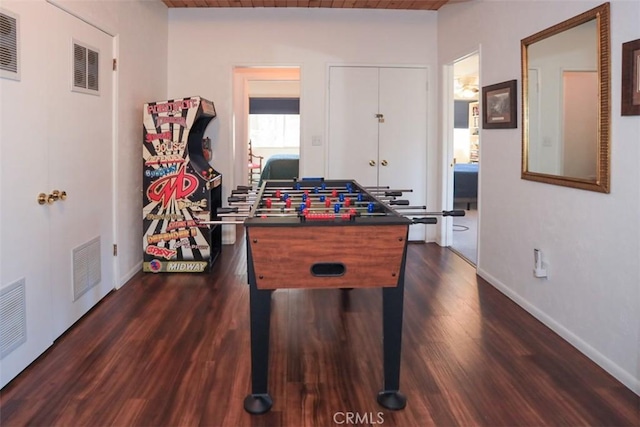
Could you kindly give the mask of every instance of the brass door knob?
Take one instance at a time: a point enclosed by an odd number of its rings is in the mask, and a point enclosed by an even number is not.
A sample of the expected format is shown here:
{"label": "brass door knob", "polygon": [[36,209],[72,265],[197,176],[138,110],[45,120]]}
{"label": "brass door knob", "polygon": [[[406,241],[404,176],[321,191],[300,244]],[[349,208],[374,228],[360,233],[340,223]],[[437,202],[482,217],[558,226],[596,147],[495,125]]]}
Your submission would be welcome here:
{"label": "brass door knob", "polygon": [[49,204],[53,204],[57,199],[53,194],[49,194],[47,198],[47,203]]}
{"label": "brass door knob", "polygon": [[54,190],[52,193],[53,196],[55,200],[59,200],[58,199],[65,201],[67,197],[67,195],[66,191]]}
{"label": "brass door knob", "polygon": [[373,160],[370,160],[369,163],[370,166],[375,166],[376,164],[377,163]]}
{"label": "brass door knob", "polygon": [[47,195],[44,193],[40,193],[38,196],[38,203],[39,205],[43,205],[47,203]]}
{"label": "brass door knob", "polygon": [[387,160],[383,160],[381,163],[382,166],[387,166],[388,164]]}

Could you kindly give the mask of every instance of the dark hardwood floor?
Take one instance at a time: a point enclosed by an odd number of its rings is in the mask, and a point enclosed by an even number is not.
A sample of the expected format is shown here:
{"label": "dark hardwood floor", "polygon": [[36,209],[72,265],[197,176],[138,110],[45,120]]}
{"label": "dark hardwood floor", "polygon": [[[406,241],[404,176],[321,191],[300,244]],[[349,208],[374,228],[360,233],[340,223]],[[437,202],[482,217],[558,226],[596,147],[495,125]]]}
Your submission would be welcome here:
{"label": "dark hardwood floor", "polygon": [[246,259],[243,238],[235,246],[225,246],[211,274],[136,275],[124,288],[113,292],[56,342],[46,353],[0,392],[0,426],[343,426],[350,425],[427,426],[640,426],[640,398],[476,275],[473,267],[450,251],[431,244],[410,244],[407,261],[401,387],[408,400],[406,409],[392,412],[378,405],[375,398],[382,384],[381,289],[327,290],[278,290],[273,294],[270,387],[274,405],[270,413],[252,417],[243,410],[243,399],[250,389],[250,356]]}

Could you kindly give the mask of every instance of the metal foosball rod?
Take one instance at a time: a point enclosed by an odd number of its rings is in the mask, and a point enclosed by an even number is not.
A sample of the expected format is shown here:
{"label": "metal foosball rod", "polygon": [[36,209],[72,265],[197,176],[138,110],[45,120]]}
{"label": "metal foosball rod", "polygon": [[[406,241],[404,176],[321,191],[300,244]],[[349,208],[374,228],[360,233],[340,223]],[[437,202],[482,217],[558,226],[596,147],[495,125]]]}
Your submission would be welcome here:
{"label": "metal foosball rod", "polygon": [[[307,199],[306,201],[301,199],[297,200],[293,200],[289,199],[285,201],[276,200],[276,201],[268,199],[259,204],[260,208],[273,208],[299,206],[301,204],[307,204],[311,206],[318,207],[322,206],[328,208],[333,207],[337,204],[344,208],[357,207],[365,207],[373,203],[374,205],[381,206],[373,201],[362,200],[364,201],[350,200],[346,199],[341,201],[337,199],[336,200],[326,199],[322,201]],[[250,206],[251,204],[247,202],[234,202],[231,206],[238,207]]]}
{"label": "metal foosball rod", "polygon": [[201,225],[240,225],[244,224],[244,221],[238,221],[218,220],[212,220],[210,221],[199,221],[200,226]]}
{"label": "metal foosball rod", "polygon": [[435,212],[421,211],[417,210],[414,212],[402,212],[403,216],[411,215],[434,216],[440,216],[444,217],[451,216],[465,216],[465,210],[457,210],[443,211]]}
{"label": "metal foosball rod", "polygon": [[235,209],[244,208],[250,208],[256,203],[244,202],[231,202],[233,203],[229,203],[229,207],[231,207]]}
{"label": "metal foosball rod", "polygon": [[[323,208],[325,207],[319,207],[315,208],[311,207],[312,208],[306,208],[302,211],[315,212],[338,213],[356,212],[367,213],[365,209],[359,209],[349,208],[341,209],[337,212],[333,209]],[[260,209],[256,210],[256,215],[274,213],[291,213],[300,212],[300,207],[290,207],[292,208],[270,209]]]}
{"label": "metal foosball rod", "polygon": [[[312,189],[290,189],[272,188],[270,187],[263,192],[263,197],[270,195],[273,197],[278,191],[281,194],[287,194],[291,196],[301,194],[306,194],[309,196],[326,196],[335,192],[334,198],[335,197],[341,194],[344,196],[356,196],[363,193],[348,191],[348,189],[342,188]],[[412,192],[412,190],[385,190],[368,192],[379,199],[381,196],[386,197],[400,197],[405,192]],[[245,193],[237,193],[241,195]]]}
{"label": "metal foosball rod", "polygon": [[[323,197],[336,198],[340,197],[344,198],[348,197],[352,198],[356,198],[364,193],[345,192],[339,193],[330,193],[298,192],[292,191],[294,192],[286,192],[278,194],[276,193],[263,193],[262,198],[282,199],[291,198],[295,198],[299,199],[303,197],[318,199]],[[255,200],[258,198],[251,195],[236,195],[228,198],[228,201],[240,201]]]}
{"label": "metal foosball rod", "polygon": [[379,190],[373,190],[369,191],[369,193],[374,194],[383,194],[386,196],[392,196],[399,197],[403,195],[403,193],[408,192],[413,192],[413,190],[411,189],[381,189]]}
{"label": "metal foosball rod", "polygon": [[229,213],[227,214],[219,214],[218,217],[221,218],[247,218],[248,216],[248,212],[247,214],[243,213]]}
{"label": "metal foosball rod", "polygon": [[254,202],[258,200],[258,199],[253,197],[239,196],[231,196],[227,198],[227,202],[230,203],[235,203]]}
{"label": "metal foosball rod", "polygon": [[[290,194],[286,193],[286,194],[280,196],[270,195],[263,195],[263,199],[274,199],[278,201],[283,201],[287,199],[297,200],[301,200],[303,197],[309,199],[316,199],[318,200],[322,198],[340,198],[338,197],[347,198],[356,198],[359,193],[342,193],[338,195],[334,196],[330,195],[314,194],[310,193],[306,195]],[[230,203],[237,203],[250,202],[257,201],[257,198],[241,196],[231,196],[226,200]]]}

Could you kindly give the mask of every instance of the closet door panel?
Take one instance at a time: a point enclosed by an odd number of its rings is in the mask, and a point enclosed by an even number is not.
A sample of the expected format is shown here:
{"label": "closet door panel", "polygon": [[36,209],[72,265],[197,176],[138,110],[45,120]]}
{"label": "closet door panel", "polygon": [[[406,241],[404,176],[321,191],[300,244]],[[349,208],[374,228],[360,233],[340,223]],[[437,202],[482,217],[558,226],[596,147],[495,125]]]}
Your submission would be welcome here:
{"label": "closet door panel", "polygon": [[[50,61],[48,68],[50,82],[47,94],[49,121],[47,132],[49,143],[49,177],[52,190],[66,191],[66,199],[61,198],[51,205],[50,233],[52,241],[51,264],[51,279],[53,315],[52,324],[54,337],[61,335],[114,287],[113,262],[113,180],[112,57],[112,37],[54,6],[50,6],[49,21],[57,29],[48,36],[49,49],[64,58]],[[85,70],[86,92],[77,91],[79,83],[75,76]],[[55,108],[58,104],[68,108]]]}
{"label": "closet door panel", "polygon": [[20,16],[21,34],[21,81],[0,79],[0,153],[0,307],[0,317],[3,328],[10,326],[13,333],[2,337],[2,353],[0,357],[0,389],[4,386],[43,352],[54,342],[51,327],[51,294],[49,285],[50,245],[49,232],[50,204],[38,204],[38,194],[48,195],[51,190],[49,183],[47,128],[45,110],[40,107],[48,83],[42,71],[47,69],[47,63],[43,61],[41,52],[46,49],[46,32],[37,29],[37,22],[45,22],[47,18],[46,6],[34,2],[13,3],[10,11]]}
{"label": "closet door panel", "polygon": [[[426,205],[426,175],[427,115],[426,68],[381,68],[379,83],[380,112],[384,117],[384,121],[379,126],[379,183],[395,189],[411,189],[414,191],[405,193],[401,198],[410,200],[411,205]],[[426,232],[424,225],[413,225],[410,229],[410,240],[425,240]]]}
{"label": "closet door panel", "polygon": [[378,142],[378,121],[376,117],[378,105],[378,69],[369,67],[331,67],[329,85],[329,135],[328,178],[335,179],[354,179],[363,186],[377,186]]}

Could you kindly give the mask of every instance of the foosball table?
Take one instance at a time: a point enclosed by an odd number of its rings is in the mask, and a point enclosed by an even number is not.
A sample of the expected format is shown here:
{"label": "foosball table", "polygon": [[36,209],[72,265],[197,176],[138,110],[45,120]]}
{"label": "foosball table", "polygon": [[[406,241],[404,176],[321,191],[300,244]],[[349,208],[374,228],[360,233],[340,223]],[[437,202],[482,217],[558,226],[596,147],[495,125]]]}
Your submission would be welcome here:
{"label": "foosball table", "polygon": [[382,287],[383,357],[384,382],[376,400],[385,408],[396,410],[406,407],[406,398],[399,390],[405,266],[409,226],[416,223],[435,224],[438,216],[463,216],[465,211],[426,212],[425,206],[409,206],[408,201],[398,200],[404,190],[363,187],[353,180],[325,180],[320,178],[297,180],[267,180],[259,188],[238,187],[228,199],[229,207],[218,209],[218,215],[224,223],[243,224],[246,231],[248,280],[250,289],[251,363],[252,387],[244,402],[244,409],[251,414],[261,414],[270,410],[273,403],[268,391],[269,350],[271,295],[275,289],[295,288],[299,289],[336,288],[346,289]]}

